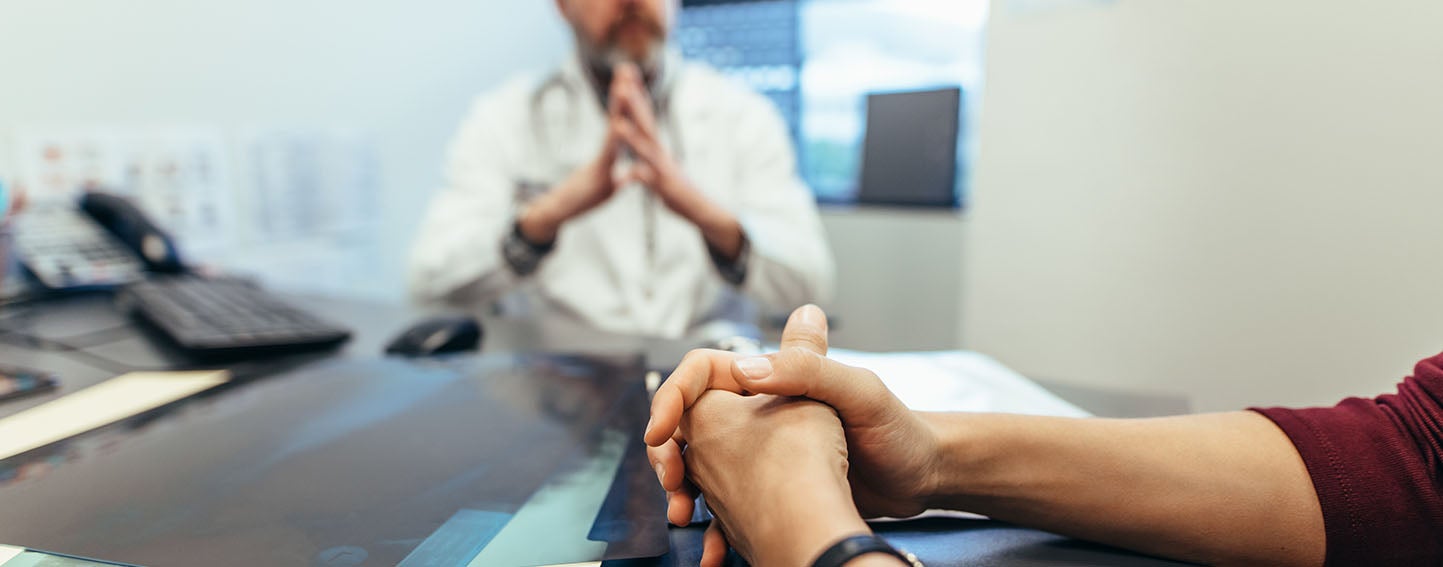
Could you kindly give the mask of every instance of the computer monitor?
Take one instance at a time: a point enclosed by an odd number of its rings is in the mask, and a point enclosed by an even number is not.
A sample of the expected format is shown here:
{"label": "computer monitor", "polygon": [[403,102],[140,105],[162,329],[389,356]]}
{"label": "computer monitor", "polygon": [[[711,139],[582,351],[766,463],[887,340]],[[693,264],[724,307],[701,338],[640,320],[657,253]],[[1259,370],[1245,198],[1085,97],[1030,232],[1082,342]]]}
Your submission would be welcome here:
{"label": "computer monitor", "polygon": [[932,90],[870,94],[867,98],[866,127],[857,202],[863,204],[939,207],[956,207],[958,203],[956,187],[958,164],[958,140],[960,124],[961,88],[954,87]]}

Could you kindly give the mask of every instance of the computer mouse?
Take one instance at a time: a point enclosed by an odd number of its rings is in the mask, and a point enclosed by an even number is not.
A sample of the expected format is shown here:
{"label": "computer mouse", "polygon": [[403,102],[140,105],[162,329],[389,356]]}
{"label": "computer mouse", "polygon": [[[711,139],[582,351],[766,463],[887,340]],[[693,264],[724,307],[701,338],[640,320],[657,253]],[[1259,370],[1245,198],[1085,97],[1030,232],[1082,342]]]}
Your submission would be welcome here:
{"label": "computer mouse", "polygon": [[441,316],[425,319],[413,325],[390,342],[386,348],[386,353],[409,357],[423,357],[474,350],[478,350],[482,334],[481,326],[475,318],[467,316]]}

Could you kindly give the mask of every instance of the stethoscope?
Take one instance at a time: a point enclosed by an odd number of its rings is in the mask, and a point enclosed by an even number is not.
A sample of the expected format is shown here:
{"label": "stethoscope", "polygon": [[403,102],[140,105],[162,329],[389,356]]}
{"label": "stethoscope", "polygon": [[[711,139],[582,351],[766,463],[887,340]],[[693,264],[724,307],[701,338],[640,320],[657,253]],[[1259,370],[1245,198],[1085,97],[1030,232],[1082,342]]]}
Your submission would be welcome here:
{"label": "stethoscope", "polygon": [[[577,98],[586,96],[584,90],[566,79],[565,70],[558,70],[547,77],[533,93],[530,100],[530,120],[532,131],[537,133],[536,142],[538,155],[545,155],[547,151],[555,147],[552,136],[553,132],[544,121],[547,98],[559,89],[561,96],[567,97],[568,116],[563,127],[557,129],[564,131],[574,131],[579,122],[581,105]],[[685,163],[685,149],[678,125],[671,115],[671,101],[678,69],[667,70],[668,76],[657,82],[656,86],[649,89],[655,107],[654,112],[659,126],[670,142],[670,150],[678,163]],[[643,236],[647,273],[656,274],[658,265],[658,225],[659,205],[657,196],[649,190],[643,193]],[[589,72],[581,70],[595,99],[605,115],[606,109],[604,99],[599,93],[605,92]],[[643,287],[644,297],[649,301],[655,293],[652,281],[649,277]],[[623,149],[624,159],[631,159],[629,150]]]}

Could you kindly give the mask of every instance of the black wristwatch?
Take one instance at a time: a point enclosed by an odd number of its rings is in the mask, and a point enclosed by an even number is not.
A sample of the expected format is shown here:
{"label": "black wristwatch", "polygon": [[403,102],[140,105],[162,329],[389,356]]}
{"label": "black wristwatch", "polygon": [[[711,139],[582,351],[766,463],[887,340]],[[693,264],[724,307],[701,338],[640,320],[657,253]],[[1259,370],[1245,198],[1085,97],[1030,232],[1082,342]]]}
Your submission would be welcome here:
{"label": "black wristwatch", "polygon": [[742,286],[748,274],[749,262],[751,254],[751,245],[744,231],[736,260],[729,260],[723,256],[714,248],[707,246],[710,257],[719,274],[723,280],[736,287]]}
{"label": "black wristwatch", "polygon": [[525,276],[534,272],[539,267],[540,261],[556,247],[554,241],[542,244],[530,242],[521,231],[519,220],[513,223],[512,231],[502,241],[502,255],[515,273],[520,276]]}
{"label": "black wristwatch", "polygon": [[895,557],[912,567],[925,567],[914,555],[896,549],[883,539],[875,535],[858,535],[845,538],[831,546],[821,554],[813,564],[813,567],[841,567],[860,556],[872,553],[881,553]]}

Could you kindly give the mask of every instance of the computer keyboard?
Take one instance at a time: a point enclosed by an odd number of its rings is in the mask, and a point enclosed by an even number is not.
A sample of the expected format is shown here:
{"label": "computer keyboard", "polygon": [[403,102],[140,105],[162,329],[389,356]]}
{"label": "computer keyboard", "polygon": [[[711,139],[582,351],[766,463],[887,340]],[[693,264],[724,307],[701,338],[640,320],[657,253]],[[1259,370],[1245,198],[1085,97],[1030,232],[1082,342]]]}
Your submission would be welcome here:
{"label": "computer keyboard", "polygon": [[183,349],[194,354],[237,354],[267,351],[321,349],[339,344],[350,338],[350,332],[290,305],[248,282],[234,279],[210,279],[191,276],[172,276],[152,279],[126,286],[117,297],[118,305],[151,323]]}

